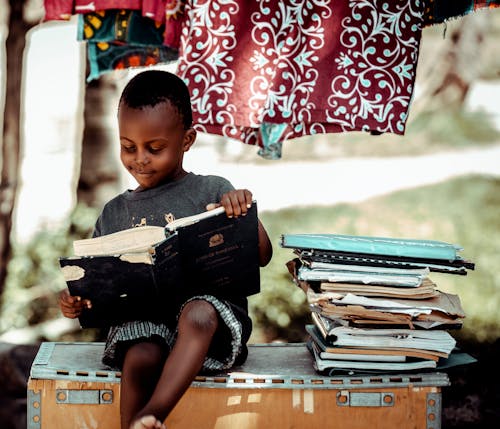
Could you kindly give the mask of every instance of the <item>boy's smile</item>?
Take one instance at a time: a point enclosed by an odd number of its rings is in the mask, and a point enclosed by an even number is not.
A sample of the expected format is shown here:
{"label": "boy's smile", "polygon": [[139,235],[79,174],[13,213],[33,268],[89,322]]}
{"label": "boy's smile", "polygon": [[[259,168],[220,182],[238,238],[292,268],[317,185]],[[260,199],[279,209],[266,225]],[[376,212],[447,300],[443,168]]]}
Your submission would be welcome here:
{"label": "boy's smile", "polygon": [[188,150],[194,142],[197,133],[191,128],[186,131],[183,126],[182,118],[178,110],[168,101],[157,103],[154,107],[132,108],[123,103],[119,106],[118,121],[121,147],[120,156],[122,163],[137,181],[141,190],[151,188],[183,177],[186,173],[182,166],[184,153]]}

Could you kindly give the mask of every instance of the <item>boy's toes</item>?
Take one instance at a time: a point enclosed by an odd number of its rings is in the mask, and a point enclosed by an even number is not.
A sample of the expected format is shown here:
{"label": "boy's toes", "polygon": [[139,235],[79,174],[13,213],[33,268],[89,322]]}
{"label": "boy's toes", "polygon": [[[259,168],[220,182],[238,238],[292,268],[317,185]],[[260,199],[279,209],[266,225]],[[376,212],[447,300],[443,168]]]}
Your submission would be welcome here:
{"label": "boy's toes", "polygon": [[130,429],[166,429],[166,426],[154,416],[152,415],[146,415],[137,420],[131,424]]}

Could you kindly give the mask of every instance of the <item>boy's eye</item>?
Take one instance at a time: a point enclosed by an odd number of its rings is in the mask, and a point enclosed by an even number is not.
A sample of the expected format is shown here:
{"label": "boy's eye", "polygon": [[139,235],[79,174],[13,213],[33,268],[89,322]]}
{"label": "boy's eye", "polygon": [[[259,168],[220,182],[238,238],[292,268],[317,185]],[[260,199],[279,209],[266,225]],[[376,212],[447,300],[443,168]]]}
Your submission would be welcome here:
{"label": "boy's eye", "polygon": [[133,153],[135,150],[135,146],[126,146],[122,145],[121,147],[124,152],[129,153]]}
{"label": "boy's eye", "polygon": [[155,154],[159,153],[162,149],[161,147],[151,147],[150,146],[149,151],[151,154]]}

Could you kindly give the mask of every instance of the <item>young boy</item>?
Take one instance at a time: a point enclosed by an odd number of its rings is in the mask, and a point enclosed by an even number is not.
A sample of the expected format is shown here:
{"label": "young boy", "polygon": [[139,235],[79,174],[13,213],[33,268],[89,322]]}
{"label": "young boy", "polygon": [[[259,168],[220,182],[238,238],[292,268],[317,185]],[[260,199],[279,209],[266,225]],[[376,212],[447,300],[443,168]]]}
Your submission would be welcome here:
{"label": "young boy", "polygon": [[[183,156],[195,142],[196,132],[192,127],[192,114],[188,89],[180,78],[170,73],[161,71],[146,71],[135,76],[124,89],[119,102],[118,115],[122,163],[140,185],[134,190],[128,190],[108,202],[96,222],[94,236],[104,235],[134,226],[149,225],[165,225],[168,220],[191,215],[222,205],[228,217],[244,216],[252,203],[252,193],[244,189],[235,190],[227,180],[217,176],[200,176],[183,170]],[[246,346],[252,327],[245,297],[228,301],[204,294],[188,300],[170,322],[160,324],[146,321],[134,321],[111,327],[107,338],[103,360],[105,364],[122,369],[120,413],[122,429],[163,428],[162,423],[174,407],[200,370],[221,370],[245,362],[247,351]],[[92,305],[89,301],[72,296],[66,290],[61,293],[59,304],[62,312],[66,317],[75,318]],[[259,264],[266,266],[272,255],[272,246],[266,231],[259,220]]]}

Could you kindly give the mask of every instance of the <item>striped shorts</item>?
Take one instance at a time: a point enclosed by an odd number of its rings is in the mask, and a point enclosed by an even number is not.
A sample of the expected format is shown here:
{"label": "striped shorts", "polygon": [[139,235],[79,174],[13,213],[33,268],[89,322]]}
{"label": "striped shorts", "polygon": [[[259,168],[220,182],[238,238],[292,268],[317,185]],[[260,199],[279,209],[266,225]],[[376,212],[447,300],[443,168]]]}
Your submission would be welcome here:
{"label": "striped shorts", "polygon": [[[193,300],[204,300],[212,304],[218,313],[220,323],[202,367],[202,372],[220,371],[230,368],[246,358],[246,345],[252,329],[252,323],[245,309],[229,301],[221,300],[210,295],[202,295],[190,298],[184,305]],[[171,326],[161,323],[149,321],[131,321],[110,328],[106,342],[102,360],[105,365],[114,368],[121,368],[123,364],[124,354],[128,346],[141,341],[154,341],[166,346],[170,350],[172,349],[177,337],[177,326]]]}

